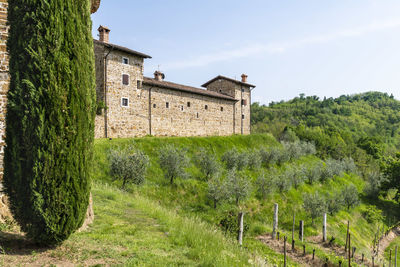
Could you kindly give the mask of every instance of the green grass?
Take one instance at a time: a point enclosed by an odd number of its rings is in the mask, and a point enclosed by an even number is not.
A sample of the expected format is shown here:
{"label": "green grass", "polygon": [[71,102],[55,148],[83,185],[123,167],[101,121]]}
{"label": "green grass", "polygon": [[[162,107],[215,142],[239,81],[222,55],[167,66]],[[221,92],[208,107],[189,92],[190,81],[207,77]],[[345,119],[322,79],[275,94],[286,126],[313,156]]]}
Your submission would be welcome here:
{"label": "green grass", "polygon": [[[246,222],[251,228],[246,235],[245,246],[248,250],[265,255],[270,262],[280,262],[279,256],[254,239],[258,235],[267,233],[272,231],[273,203],[279,203],[279,211],[280,231],[287,236],[291,236],[292,220],[293,213],[296,213],[296,227],[299,220],[305,220],[305,234],[307,238],[321,235],[322,219],[318,218],[313,226],[309,217],[302,209],[302,194],[317,191],[322,194],[326,194],[341,190],[348,184],[355,184],[361,195],[365,183],[359,176],[352,174],[336,177],[322,184],[318,183],[312,185],[304,184],[297,189],[292,188],[287,192],[280,193],[276,192],[265,200],[258,199],[254,194],[239,207],[225,202],[215,210],[206,198],[207,185],[198,169],[191,163],[187,170],[189,179],[177,179],[175,185],[170,186],[165,178],[158,164],[157,157],[160,147],[167,144],[173,144],[186,149],[189,157],[193,158],[194,154],[201,148],[207,148],[214,152],[218,158],[226,151],[234,147],[239,150],[252,149],[263,147],[276,146],[280,144],[270,135],[252,135],[250,136],[213,137],[207,138],[157,138],[151,137],[132,139],[97,140],[95,148],[95,180],[104,181],[118,186],[120,182],[113,182],[109,174],[108,164],[106,155],[110,148],[123,148],[132,145],[144,151],[150,158],[150,166],[145,185],[138,187],[132,186],[127,189],[135,195],[158,201],[167,210],[173,210],[181,216],[195,216],[210,225],[217,225],[229,212],[246,211]],[[350,220],[350,230],[352,234],[352,244],[357,247],[357,253],[364,253],[366,257],[370,257],[374,234],[379,226],[387,227],[393,223],[394,218],[368,222],[362,214],[368,205],[372,205],[390,215],[393,203],[383,200],[369,200],[362,196],[362,202],[360,206],[349,210],[345,209],[332,216],[328,216],[328,239],[332,236],[336,239],[335,243],[344,246],[345,242],[347,221]],[[314,156],[306,156],[296,161],[287,163],[282,166],[274,166],[280,171],[293,164],[298,164],[310,165],[321,160]],[[339,259],[333,253],[329,253],[310,242],[306,242],[308,248],[315,248],[318,256],[324,260],[327,256],[333,263],[338,263]],[[253,182],[262,170],[256,171],[245,170],[245,175]]]}

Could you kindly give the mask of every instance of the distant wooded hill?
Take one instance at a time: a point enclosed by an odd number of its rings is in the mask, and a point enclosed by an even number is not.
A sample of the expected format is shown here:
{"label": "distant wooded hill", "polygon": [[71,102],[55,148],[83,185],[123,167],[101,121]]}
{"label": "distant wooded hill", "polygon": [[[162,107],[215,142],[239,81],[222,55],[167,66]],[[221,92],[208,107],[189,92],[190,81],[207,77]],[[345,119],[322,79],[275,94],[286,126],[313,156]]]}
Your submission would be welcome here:
{"label": "distant wooded hill", "polygon": [[253,133],[260,133],[269,132],[279,139],[300,139],[315,142],[320,156],[325,157],[343,158],[350,155],[361,165],[370,163],[387,156],[393,156],[398,150],[400,142],[400,101],[394,99],[393,95],[377,92],[368,92],[360,94],[320,99],[316,96],[307,96],[301,95],[289,101],[273,102],[268,106],[257,103],[252,104],[252,115],[251,120]]}

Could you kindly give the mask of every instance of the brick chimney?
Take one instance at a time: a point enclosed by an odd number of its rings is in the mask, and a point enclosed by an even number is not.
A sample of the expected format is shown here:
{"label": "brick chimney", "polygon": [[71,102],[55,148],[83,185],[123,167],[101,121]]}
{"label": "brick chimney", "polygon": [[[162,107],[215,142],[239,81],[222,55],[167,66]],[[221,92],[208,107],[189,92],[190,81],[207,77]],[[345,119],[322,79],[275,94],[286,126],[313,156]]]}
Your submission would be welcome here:
{"label": "brick chimney", "polygon": [[155,70],[154,75],[155,80],[159,81],[163,81],[165,77],[165,76],[162,72],[158,71],[156,71]]}
{"label": "brick chimney", "polygon": [[248,77],[248,75],[244,74],[241,75],[242,81],[243,83],[247,83]]}
{"label": "brick chimney", "polygon": [[99,34],[99,41],[106,43],[109,43],[109,37],[110,29],[106,28],[108,27],[101,26],[98,28]]}

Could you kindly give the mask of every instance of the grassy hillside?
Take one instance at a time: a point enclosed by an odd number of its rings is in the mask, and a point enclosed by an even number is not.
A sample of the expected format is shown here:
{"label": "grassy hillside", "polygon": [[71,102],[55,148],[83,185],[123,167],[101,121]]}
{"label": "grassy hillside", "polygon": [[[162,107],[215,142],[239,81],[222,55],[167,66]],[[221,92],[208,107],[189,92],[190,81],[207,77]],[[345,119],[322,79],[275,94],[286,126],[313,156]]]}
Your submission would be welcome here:
{"label": "grassy hillside", "polygon": [[[305,243],[308,257],[302,257],[290,253],[289,266],[299,266],[317,264],[310,259],[313,248],[320,263],[327,258],[333,264],[338,264],[339,260],[345,261],[338,251],[342,251],[345,243],[347,221],[349,220],[353,246],[357,247],[357,255],[364,253],[368,260],[371,256],[371,251],[374,235],[378,228],[389,227],[393,222],[393,210],[397,208],[397,202],[391,198],[370,199],[363,192],[366,183],[357,171],[345,172],[311,184],[306,181],[301,182],[297,188],[291,186],[281,191],[275,187],[264,199],[257,192],[258,187],[256,181],[263,174],[269,179],[276,176],[283,177],[290,169],[312,169],[319,164],[327,167],[329,159],[322,159],[311,153],[280,162],[272,162],[255,169],[245,168],[239,172],[251,185],[250,195],[237,205],[233,201],[225,200],[214,209],[213,203],[207,196],[208,182],[197,166],[196,155],[203,148],[216,156],[216,160],[222,167],[221,176],[226,180],[229,173],[221,160],[225,152],[235,148],[240,152],[257,153],[261,150],[281,149],[284,147],[270,134],[257,134],[249,136],[216,137],[204,138],[157,138],[151,137],[132,139],[97,140],[95,146],[95,159],[93,168],[94,184],[93,194],[96,220],[87,232],[77,233],[61,247],[48,250],[41,250],[25,242],[23,246],[13,241],[18,235],[0,234],[0,243],[5,252],[0,261],[10,262],[10,266],[17,264],[43,264],[50,261],[57,264],[78,263],[89,265],[99,264],[137,266],[235,266],[283,264],[282,240],[266,245],[258,239],[268,240],[272,229],[273,207],[274,203],[279,203],[279,232],[288,237],[288,248],[291,243],[292,215],[296,215],[296,249],[300,254]],[[317,192],[322,196],[327,196],[336,192],[341,192],[349,185],[356,185],[361,204],[349,209],[342,207],[339,212],[328,216],[328,238],[335,237],[334,247],[326,247],[321,243],[322,219],[319,215],[313,225],[309,214],[303,208],[304,194]],[[110,164],[108,156],[112,150],[142,150],[149,157],[150,163],[144,184],[140,186],[128,185],[125,190],[121,190],[122,181],[114,180],[110,173]],[[173,185],[165,178],[158,159],[159,152],[168,144],[183,148],[190,159],[184,178],[177,178]],[[245,211],[245,235],[242,249],[237,245],[235,232],[225,231],[222,222],[227,219],[236,225],[238,211]],[[299,242],[297,236],[299,220],[305,220],[305,239],[304,243]]]}
{"label": "grassy hillside", "polygon": [[[379,217],[369,222],[365,219],[371,208],[373,213],[396,205],[392,202],[383,199],[373,201],[363,196],[364,180],[356,174],[349,173],[339,177],[335,177],[323,183],[310,184],[304,183],[297,189],[293,188],[283,192],[274,192],[264,200],[259,198],[256,193],[255,181],[260,174],[264,172],[268,174],[273,170],[281,172],[292,166],[310,166],[323,161],[312,154],[280,165],[276,164],[268,168],[263,167],[257,170],[246,169],[242,172],[253,185],[253,190],[249,198],[238,206],[233,203],[224,202],[214,210],[212,203],[207,198],[207,183],[203,178],[193,159],[195,154],[201,148],[205,148],[215,153],[220,160],[223,153],[234,147],[240,150],[249,150],[282,146],[270,135],[262,135],[201,138],[155,138],[151,137],[136,139],[99,140],[96,144],[96,179],[119,186],[120,182],[112,180],[109,174],[109,166],[106,156],[110,149],[119,149],[133,146],[150,156],[150,166],[145,184],[139,187],[131,186],[127,190],[131,192],[159,202],[163,207],[175,210],[180,216],[197,216],[203,221],[216,227],[230,213],[236,214],[240,211],[246,211],[245,219],[249,229],[245,236],[245,247],[252,252],[261,255],[267,255],[267,259],[271,262],[282,262],[282,256],[278,256],[255,238],[272,231],[273,204],[278,203],[280,207],[280,231],[289,237],[292,226],[292,215],[296,213],[296,241],[299,247],[303,245],[297,241],[297,228],[299,219],[305,221],[305,228],[307,249],[310,253],[314,247],[318,256],[323,259],[327,257],[333,262],[338,263],[339,259],[334,253],[323,249],[320,245],[314,242],[316,236],[321,235],[322,219],[318,218],[313,226],[309,216],[302,208],[304,193],[310,193],[318,191],[321,195],[326,195],[335,191],[341,191],[346,185],[353,184],[357,187],[361,198],[361,205],[349,210],[343,209],[333,216],[328,216],[328,235],[335,237],[337,245],[344,246],[345,242],[347,220],[350,221],[353,238],[352,244],[357,247],[357,252],[370,256],[374,235],[378,227],[387,227],[393,222],[386,217]],[[158,162],[158,151],[167,144],[172,144],[187,149],[187,153],[192,160],[187,170],[188,175],[187,179],[178,179],[172,187],[164,177]],[[366,231],[373,234],[365,235]]]}

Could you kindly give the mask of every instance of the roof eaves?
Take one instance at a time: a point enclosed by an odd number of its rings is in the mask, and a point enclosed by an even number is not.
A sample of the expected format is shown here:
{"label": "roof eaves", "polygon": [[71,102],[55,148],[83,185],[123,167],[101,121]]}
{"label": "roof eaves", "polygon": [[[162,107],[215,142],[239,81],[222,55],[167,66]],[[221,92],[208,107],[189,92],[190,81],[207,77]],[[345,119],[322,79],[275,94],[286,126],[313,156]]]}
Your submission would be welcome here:
{"label": "roof eaves", "polygon": [[214,78],[202,85],[202,87],[206,87],[205,88],[210,84],[215,81],[218,80],[222,79],[227,80],[234,83],[239,84],[250,87],[255,88],[256,86],[252,84],[242,82],[242,81],[237,80],[227,77],[220,75]]}
{"label": "roof eaves", "polygon": [[144,58],[152,58],[152,57],[148,55],[131,49],[121,46],[109,43],[102,42],[98,40],[94,39],[94,42],[104,45],[106,47],[121,51],[134,55]]}

